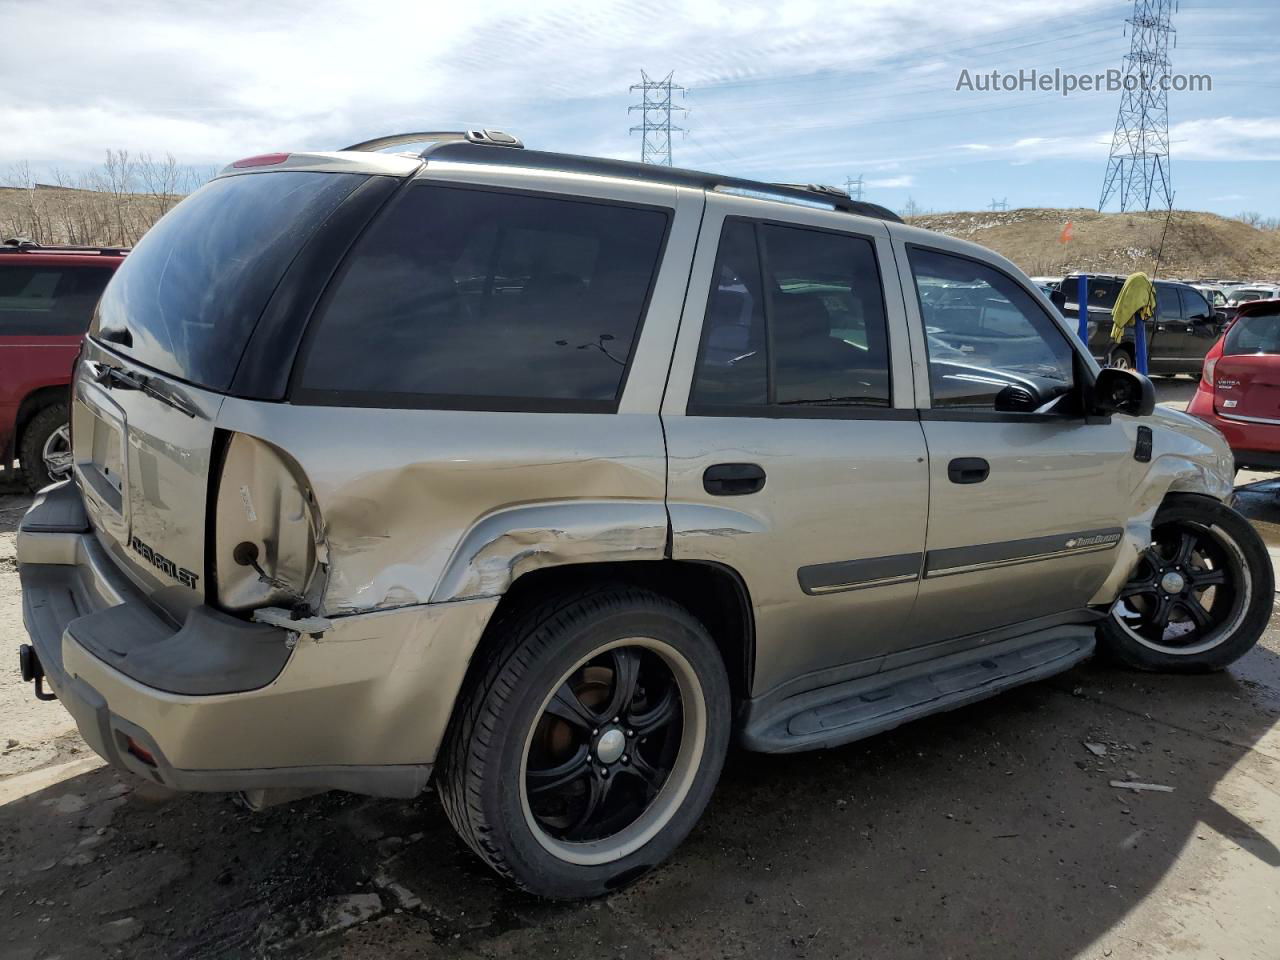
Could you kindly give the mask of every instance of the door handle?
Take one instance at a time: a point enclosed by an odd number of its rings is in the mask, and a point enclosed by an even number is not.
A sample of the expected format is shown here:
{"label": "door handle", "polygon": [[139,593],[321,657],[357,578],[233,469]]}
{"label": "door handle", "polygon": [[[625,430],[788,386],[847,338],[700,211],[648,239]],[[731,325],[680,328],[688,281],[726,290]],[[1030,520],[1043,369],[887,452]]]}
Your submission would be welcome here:
{"label": "door handle", "polygon": [[988,477],[990,470],[989,462],[983,458],[971,457],[953,459],[948,466],[948,476],[951,482],[959,484],[967,484],[980,483]]}
{"label": "door handle", "polygon": [[760,466],[750,463],[726,463],[709,466],[703,473],[703,489],[709,494],[719,496],[732,496],[749,494],[757,492],[765,487],[766,473]]}

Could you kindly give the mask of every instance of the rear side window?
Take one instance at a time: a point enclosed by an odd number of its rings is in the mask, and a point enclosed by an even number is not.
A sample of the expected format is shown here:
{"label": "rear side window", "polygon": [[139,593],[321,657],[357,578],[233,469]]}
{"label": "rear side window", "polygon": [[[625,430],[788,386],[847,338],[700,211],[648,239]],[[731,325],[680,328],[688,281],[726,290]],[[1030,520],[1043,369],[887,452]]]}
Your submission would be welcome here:
{"label": "rear side window", "polygon": [[1280,314],[1276,313],[1246,315],[1238,318],[1228,331],[1224,340],[1223,355],[1270,354],[1280,354]]}
{"label": "rear side window", "polygon": [[305,401],[435,407],[607,411],[615,408],[660,258],[669,218],[667,211],[609,203],[416,184],[373,224],[350,257],[315,322],[295,395]]}
{"label": "rear side window", "polygon": [[210,182],[182,201],[150,229],[126,259],[102,296],[92,333],[145,365],[204,387],[223,391],[229,386],[245,346],[272,293],[291,262],[318,227],[367,176],[363,175],[283,171],[227,177]]}
{"label": "rear side window", "polygon": [[890,387],[885,308],[873,242],[866,238],[811,229],[730,219],[723,228],[703,328],[703,339],[690,397],[693,410],[748,405],[839,407],[890,406]]}
{"label": "rear side window", "polygon": [[0,263],[0,336],[62,336],[83,334],[88,327],[96,303],[112,274],[112,269],[101,267],[72,268],[49,266],[10,265]]}

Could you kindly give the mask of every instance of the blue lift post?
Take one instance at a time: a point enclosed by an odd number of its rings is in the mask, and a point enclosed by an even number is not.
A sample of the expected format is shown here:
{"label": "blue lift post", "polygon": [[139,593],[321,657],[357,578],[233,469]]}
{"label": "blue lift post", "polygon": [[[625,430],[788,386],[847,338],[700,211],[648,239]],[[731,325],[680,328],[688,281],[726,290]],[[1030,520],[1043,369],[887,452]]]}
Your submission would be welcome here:
{"label": "blue lift post", "polygon": [[1137,371],[1144,375],[1148,375],[1148,363],[1145,322],[1140,316],[1135,321],[1135,360]]}

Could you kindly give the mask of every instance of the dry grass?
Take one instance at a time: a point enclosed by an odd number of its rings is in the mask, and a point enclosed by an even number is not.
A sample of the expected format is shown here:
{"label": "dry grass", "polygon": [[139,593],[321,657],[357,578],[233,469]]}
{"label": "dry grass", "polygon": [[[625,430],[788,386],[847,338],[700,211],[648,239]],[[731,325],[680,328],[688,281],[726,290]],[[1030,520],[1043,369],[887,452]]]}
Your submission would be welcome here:
{"label": "dry grass", "polygon": [[[928,214],[909,219],[912,224],[976,242],[1008,257],[1030,275],[1060,275],[1072,270],[1125,274],[1137,271],[1152,272],[1168,215],[1168,228],[1159,269],[1160,277],[1220,277],[1262,281],[1280,279],[1280,231],[1258,229],[1243,222],[1204,212],[1182,211],[1151,213],[1101,213],[1088,209],[1023,208],[1017,210]],[[1059,238],[1067,221],[1074,223],[1072,240],[1064,245]]]}
{"label": "dry grass", "polygon": [[132,155],[126,151],[108,151],[102,166],[71,178],[54,171],[48,184],[37,182],[28,165],[22,163],[0,173],[0,201],[0,238],[25,237],[44,243],[132,246],[148,228],[183,197],[201,184],[211,173],[179,165],[171,155],[158,159],[146,154]]}

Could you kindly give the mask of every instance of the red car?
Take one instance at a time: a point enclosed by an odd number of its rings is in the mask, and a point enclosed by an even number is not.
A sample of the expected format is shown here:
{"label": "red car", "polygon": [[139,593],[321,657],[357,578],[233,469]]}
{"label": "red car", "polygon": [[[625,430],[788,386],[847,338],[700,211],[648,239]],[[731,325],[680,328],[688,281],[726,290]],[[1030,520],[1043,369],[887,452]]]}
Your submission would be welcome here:
{"label": "red car", "polygon": [[1235,456],[1237,468],[1280,470],[1280,298],[1242,303],[1235,319],[1206,355],[1201,380],[1188,412],[1212,424],[1225,436]]}
{"label": "red car", "polygon": [[0,464],[7,468],[17,459],[26,483],[36,490],[66,475],[71,466],[67,416],[68,387],[77,352],[101,292],[128,251],[120,248],[42,246],[32,241],[15,239],[0,243],[0,456]]}

